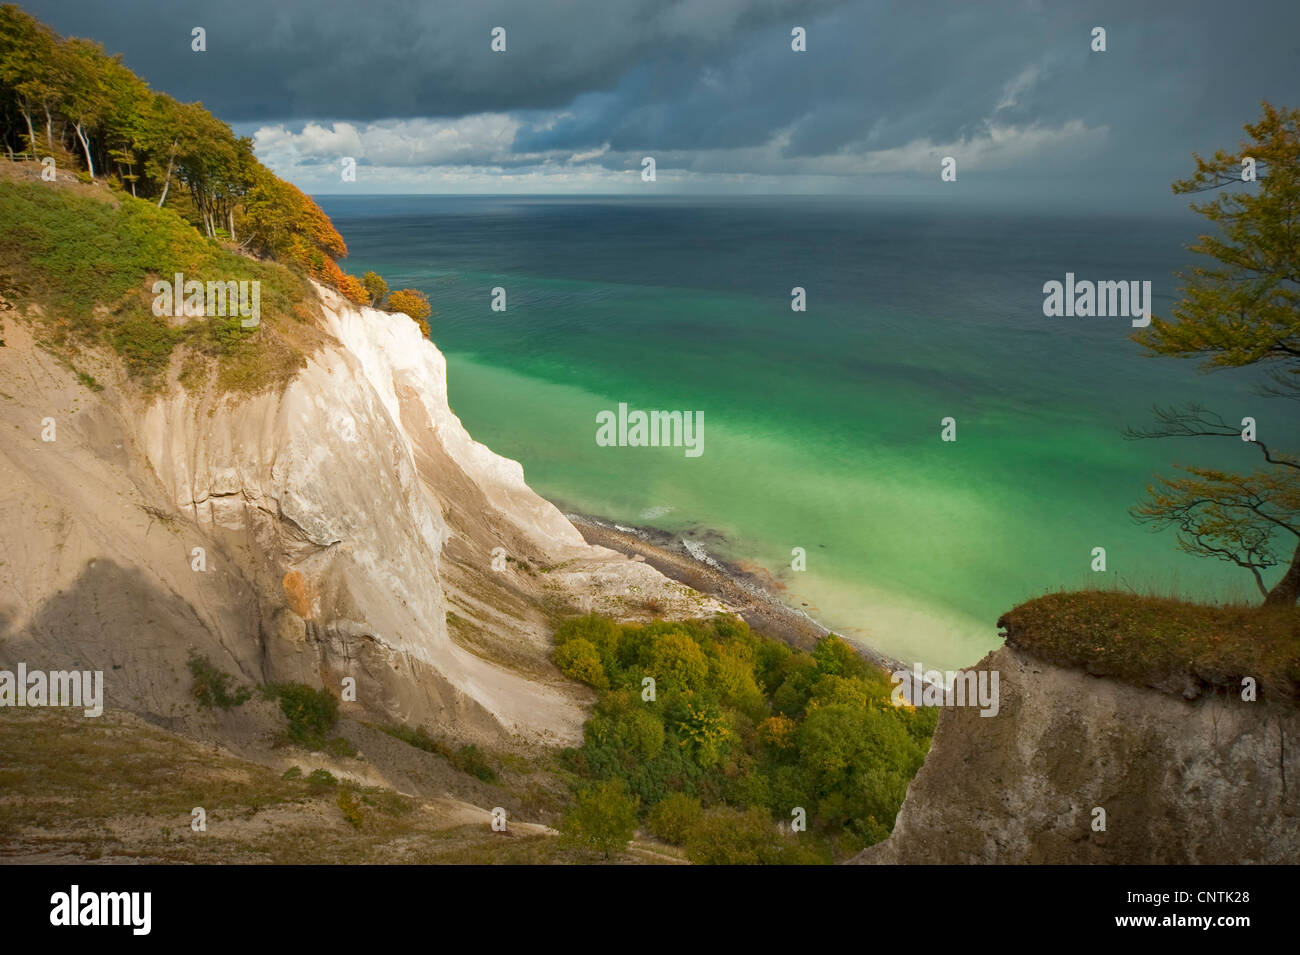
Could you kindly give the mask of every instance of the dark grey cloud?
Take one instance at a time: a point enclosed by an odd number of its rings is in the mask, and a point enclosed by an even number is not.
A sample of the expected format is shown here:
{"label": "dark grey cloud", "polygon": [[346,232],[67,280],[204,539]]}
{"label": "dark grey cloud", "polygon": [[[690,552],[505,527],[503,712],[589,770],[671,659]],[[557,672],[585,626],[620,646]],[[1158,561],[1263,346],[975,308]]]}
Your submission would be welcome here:
{"label": "dark grey cloud", "polygon": [[[156,86],[183,100],[199,100],[228,121],[305,118],[368,119],[421,116],[454,116],[483,111],[559,107],[584,92],[612,87],[632,65],[655,60],[699,65],[760,26],[833,7],[844,0],[589,0],[546,3],[523,0],[453,0],[222,0],[202,3],[150,0],[108,4],[98,0],[30,0],[20,5],[63,33],[89,36],[103,43]],[[508,52],[494,55],[489,46],[493,27],[506,28]],[[207,30],[207,53],[191,52],[189,35],[197,25]]]}
{"label": "dark grey cloud", "polygon": [[[490,139],[464,149],[418,144],[406,151],[387,134],[381,151],[388,166],[478,165],[509,170],[535,163],[538,155],[580,154],[591,165],[626,170],[643,151],[660,155],[661,168],[742,170],[764,146],[800,170],[813,160],[907,148],[916,143],[969,145],[972,156],[1010,130],[1032,143],[1035,131],[1072,129],[996,176],[1106,190],[1161,190],[1187,169],[1189,153],[1234,144],[1263,97],[1283,105],[1300,105],[1300,2],[1261,0],[1234,11],[1210,0],[1081,0],[889,0],[684,0],[484,0],[430,3],[419,0],[225,0],[209,3],[143,0],[111,5],[98,0],[29,0],[21,5],[63,33],[97,38],[155,86],[183,100],[198,100],[245,132],[269,121],[299,131],[307,121],[354,124],[413,119],[449,120],[505,112],[518,119],[504,145]],[[509,50],[502,56],[488,49],[492,26],[507,28]],[[808,30],[808,53],[790,52],[790,29],[797,24]],[[190,52],[190,29],[207,29],[208,53]],[[1107,29],[1107,53],[1088,49],[1093,26]],[[303,167],[333,163],[329,151],[300,157]],[[981,176],[978,161],[965,172]]]}

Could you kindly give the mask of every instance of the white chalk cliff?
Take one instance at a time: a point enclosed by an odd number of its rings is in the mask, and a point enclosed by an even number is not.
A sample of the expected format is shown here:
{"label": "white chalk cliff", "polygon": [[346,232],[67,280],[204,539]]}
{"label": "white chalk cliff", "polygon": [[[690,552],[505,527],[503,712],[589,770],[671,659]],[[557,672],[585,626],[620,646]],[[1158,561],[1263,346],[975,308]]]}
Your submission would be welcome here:
{"label": "white chalk cliff", "polygon": [[[424,725],[460,736],[570,742],[580,735],[583,693],[547,663],[550,628],[562,614],[593,609],[626,618],[651,598],[669,614],[696,614],[720,608],[647,566],[586,542],[560,512],[526,486],[522,467],[472,440],[449,406],[445,358],[408,317],[354,306],[330,290],[320,289],[327,340],[283,391],[236,397],[172,387],[150,400],[133,399],[111,360],[94,369],[107,388],[96,394],[34,343],[22,323],[6,322],[7,347],[0,349],[0,540],[0,660],[105,670],[108,701],[166,722],[188,702],[187,657],[195,651],[247,682],[296,680],[337,690],[346,676],[356,680],[358,709],[390,721]],[[43,426],[53,420],[57,438],[42,441]]]}

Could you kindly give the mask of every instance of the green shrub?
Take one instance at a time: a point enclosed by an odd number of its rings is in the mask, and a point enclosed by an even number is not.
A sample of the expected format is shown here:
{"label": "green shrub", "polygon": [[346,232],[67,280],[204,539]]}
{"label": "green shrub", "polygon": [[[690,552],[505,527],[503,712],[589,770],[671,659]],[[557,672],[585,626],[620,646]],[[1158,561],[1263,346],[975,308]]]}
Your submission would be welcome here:
{"label": "green shrub", "polygon": [[774,864],[780,861],[780,842],[778,830],[767,812],[756,808],[743,811],[726,807],[717,807],[706,812],[688,831],[685,844],[687,856],[692,863],[710,865],[743,865]]}
{"label": "green shrub", "polygon": [[627,792],[627,788],[621,780],[609,780],[578,792],[573,806],[564,816],[560,824],[561,846],[586,849],[601,852],[607,859],[612,853],[624,851],[635,833],[639,800]]}
{"label": "green shrub", "polygon": [[307,779],[313,790],[331,788],[338,785],[338,781],[336,777],[326,769],[321,768],[314,770],[308,775]]}
{"label": "green shrub", "polygon": [[76,373],[79,381],[90,390],[94,392],[99,392],[103,391],[103,386],[90,374],[79,369]]}
{"label": "green shrub", "polygon": [[599,651],[596,646],[584,638],[578,637],[570,640],[556,647],[553,657],[558,668],[566,675],[574,679],[600,689],[608,688],[609,681],[603,667]]}
{"label": "green shrub", "polygon": [[330,755],[342,758],[345,757],[357,757],[357,752],[353,745],[345,738],[341,736],[335,736],[325,741],[323,750]]}
{"label": "green shrub", "polygon": [[[735,859],[772,863],[833,861],[888,836],[908,783],[924,759],[938,711],[892,706],[890,676],[861,657],[846,641],[827,636],[811,654],[755,634],[737,617],[621,625],[591,615],[565,622],[556,631],[557,652],[570,648],[565,662],[598,660],[610,686],[598,688],[598,701],[586,723],[582,747],[564,752],[562,760],[587,786],[617,780],[639,804],[648,828],[667,841],[685,845],[692,818],[706,806],[734,813],[711,821],[689,850],[705,861]],[[777,827],[796,805],[807,809],[809,830],[783,837]],[[712,849],[707,834],[728,824],[739,828]],[[644,676],[656,677],[656,699],[645,698],[641,681]]]}
{"label": "green shrub", "polygon": [[620,626],[613,620],[593,614],[582,617],[573,618],[562,623],[556,630],[554,641],[557,646],[574,639],[583,638],[604,652],[615,650],[619,644],[621,632]]}
{"label": "green shrub", "polygon": [[461,746],[452,758],[453,765],[459,770],[474,776],[485,782],[494,783],[498,778],[496,772],[489,763],[485,754],[474,744],[470,743]]}
{"label": "green shrub", "polygon": [[673,793],[655,805],[648,814],[647,822],[651,832],[661,839],[673,845],[680,845],[684,844],[693,826],[698,823],[703,813],[699,799],[682,793]]}
{"label": "green shrub", "polygon": [[649,675],[655,678],[658,684],[667,689],[680,689],[686,691],[703,690],[709,675],[709,661],[697,642],[687,633],[671,632],[654,640],[649,662]]}
{"label": "green shrub", "polygon": [[251,689],[241,686],[232,686],[234,679],[231,675],[219,670],[205,658],[197,655],[191,655],[187,663],[192,679],[191,693],[200,705],[209,708],[214,706],[224,709],[240,706],[251,697]]}
{"label": "green shrub", "polygon": [[429,735],[422,725],[414,729],[404,725],[366,724],[421,750],[450,758],[451,754],[449,747]]}
{"label": "green shrub", "polygon": [[349,788],[340,788],[336,801],[345,818],[354,828],[359,829],[364,825],[365,813],[361,799]]}
{"label": "green shrub", "polygon": [[369,790],[362,793],[361,800],[365,805],[371,807],[384,814],[392,816],[398,816],[410,813],[414,808],[414,803],[406,797],[390,790]]}
{"label": "green shrub", "polygon": [[325,690],[316,690],[306,684],[279,684],[276,689],[282,711],[289,725],[289,736],[293,741],[313,750],[322,749],[326,744],[326,735],[336,724],[338,717],[338,700]]}
{"label": "green shrub", "polygon": [[498,776],[487,756],[474,744],[466,744],[456,748],[443,741],[430,736],[422,725],[414,729],[403,725],[366,724],[415,747],[446,758],[457,770],[474,776],[485,782],[496,783]]}
{"label": "green shrub", "polygon": [[850,677],[865,677],[871,669],[871,665],[846,641],[832,633],[819,641],[813,653],[819,672],[826,675]]}

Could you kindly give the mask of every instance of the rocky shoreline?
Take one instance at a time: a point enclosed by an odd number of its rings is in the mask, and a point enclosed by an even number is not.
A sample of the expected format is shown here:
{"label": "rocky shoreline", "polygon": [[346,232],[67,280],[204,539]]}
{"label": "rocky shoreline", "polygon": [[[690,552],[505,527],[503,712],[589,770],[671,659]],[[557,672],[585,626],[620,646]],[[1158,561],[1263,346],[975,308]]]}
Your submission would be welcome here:
{"label": "rocky shoreline", "polygon": [[[619,524],[594,516],[566,511],[566,516],[590,544],[606,547],[647,563],[662,574],[725,603],[754,629],[802,649],[809,649],[831,631],[806,613],[788,605],[772,593],[769,582],[762,576],[707,552],[705,548],[674,533],[657,528]],[[861,644],[853,644],[868,660],[890,671],[906,668],[903,664]]]}

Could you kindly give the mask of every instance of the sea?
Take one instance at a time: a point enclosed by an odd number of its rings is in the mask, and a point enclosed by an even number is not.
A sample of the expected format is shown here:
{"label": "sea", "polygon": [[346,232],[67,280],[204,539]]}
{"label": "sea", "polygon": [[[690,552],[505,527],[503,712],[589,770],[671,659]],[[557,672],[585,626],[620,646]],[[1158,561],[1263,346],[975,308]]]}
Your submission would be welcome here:
{"label": "sea", "polygon": [[[1203,371],[1195,360],[1153,356],[1135,340],[1131,317],[1046,317],[1044,284],[1051,281],[1150,281],[1154,314],[1165,317],[1181,297],[1182,274],[1203,261],[1187,248],[1207,226],[1189,212],[1149,215],[923,197],[318,196],[349,247],[348,272],[378,271],[392,288],[420,288],[433,303],[432,338],[447,357],[451,406],[475,438],[523,465],[528,484],[567,512],[670,531],[699,551],[755,570],[786,601],[838,633],[896,659],[944,670],[970,665],[999,644],[997,618],[1020,602],[1055,591],[1097,587],[1215,602],[1258,601],[1249,572],[1180,551],[1175,531],[1142,526],[1130,515],[1158,474],[1173,474],[1175,463],[1253,468],[1259,454],[1236,439],[1127,440],[1124,429],[1151,426],[1154,407],[1200,402],[1234,423],[1253,416],[1260,436],[1297,439],[1284,402],[1259,396],[1252,370]],[[703,421],[699,455],[676,446],[610,446],[597,442],[598,414],[630,410],[682,411]]]}

